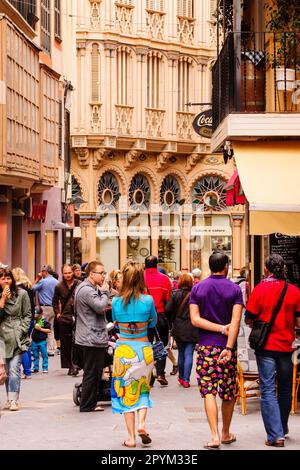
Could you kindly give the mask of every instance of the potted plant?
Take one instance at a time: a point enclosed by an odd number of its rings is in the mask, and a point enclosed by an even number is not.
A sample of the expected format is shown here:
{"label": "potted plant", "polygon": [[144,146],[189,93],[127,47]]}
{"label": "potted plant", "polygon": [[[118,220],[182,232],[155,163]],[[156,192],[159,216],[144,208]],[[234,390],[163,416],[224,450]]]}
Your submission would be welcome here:
{"label": "potted plant", "polygon": [[266,25],[268,30],[275,34],[273,35],[274,45],[274,49],[268,58],[272,66],[275,70],[276,81],[278,90],[289,91],[293,90],[300,62],[300,52],[298,44],[300,39],[300,0],[276,0],[265,4],[268,20]]}

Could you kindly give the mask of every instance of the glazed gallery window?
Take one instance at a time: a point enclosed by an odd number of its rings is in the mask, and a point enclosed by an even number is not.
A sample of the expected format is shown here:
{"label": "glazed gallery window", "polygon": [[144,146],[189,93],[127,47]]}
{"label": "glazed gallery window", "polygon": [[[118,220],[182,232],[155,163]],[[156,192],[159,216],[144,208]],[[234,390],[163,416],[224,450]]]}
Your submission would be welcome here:
{"label": "glazed gallery window", "polygon": [[177,0],[177,6],[178,16],[183,17],[189,18],[193,18],[194,16],[194,0]]}
{"label": "glazed gallery window", "polygon": [[41,0],[41,43],[42,47],[46,52],[50,54],[51,52],[51,29],[50,4],[50,0]]}
{"label": "glazed gallery window", "polygon": [[61,37],[61,0],[55,0],[55,4],[54,8],[55,14],[55,36],[60,39]]}
{"label": "glazed gallery window", "polygon": [[31,166],[32,173],[36,176],[39,174],[39,128],[40,108],[39,110],[40,98],[40,86],[39,57],[37,52],[31,46],[29,42],[25,42],[22,36],[13,28],[8,24],[6,32],[7,39],[6,58],[6,105],[7,127],[6,131],[7,135],[6,147],[8,161],[13,161],[15,166],[16,160],[16,155],[26,154],[26,162],[24,161],[23,165]]}
{"label": "glazed gallery window", "polygon": [[91,100],[93,104],[98,104],[100,101],[100,55],[99,48],[98,44],[93,44],[92,46],[91,59]]}
{"label": "glazed gallery window", "polygon": [[191,82],[191,78],[192,68],[191,59],[186,57],[180,57],[178,64],[178,111],[183,112],[187,111],[188,109],[186,105],[190,100]]}
{"label": "glazed gallery window", "polygon": [[157,52],[151,52],[147,57],[147,108],[159,109],[161,105],[161,99],[160,95],[161,89],[161,85],[160,81],[162,77],[162,62],[161,58],[162,58],[161,54]]}
{"label": "glazed gallery window", "polygon": [[53,166],[54,165],[59,146],[59,111],[60,107],[58,86],[58,80],[51,76],[45,72],[43,72],[42,77],[43,101],[43,160],[45,165]]}

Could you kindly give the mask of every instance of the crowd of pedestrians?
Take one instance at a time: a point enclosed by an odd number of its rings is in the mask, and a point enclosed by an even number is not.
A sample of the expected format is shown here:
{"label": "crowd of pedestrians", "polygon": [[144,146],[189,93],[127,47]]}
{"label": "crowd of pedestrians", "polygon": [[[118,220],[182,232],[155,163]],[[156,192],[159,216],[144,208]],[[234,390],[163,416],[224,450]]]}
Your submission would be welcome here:
{"label": "crowd of pedestrians", "polygon": [[[219,449],[222,444],[228,445],[236,441],[237,437],[230,429],[235,404],[237,380],[237,341],[242,317],[250,327],[258,321],[270,323],[272,315],[275,321],[269,329],[265,343],[256,353],[261,393],[261,410],[267,436],[265,445],[283,448],[288,431],[288,421],[291,405],[295,327],[300,327],[300,290],[286,281],[284,261],[279,255],[272,255],[267,259],[264,279],[250,293],[246,269],[242,269],[239,278],[233,282],[228,279],[229,260],[226,254],[218,250],[209,257],[210,277],[201,279],[201,269],[172,273],[171,280],[154,255],[146,257],[144,266],[129,260],[121,270],[117,269],[108,274],[100,261],[94,261],[81,266],[64,264],[61,270],[61,280],[51,266],[43,266],[33,284],[21,268],[11,269],[0,263],[0,385],[6,384],[7,400],[3,408],[13,411],[19,410],[21,378],[30,379],[33,372],[47,374],[49,369],[48,357],[60,353],[61,368],[67,370],[67,374],[76,377],[81,369],[83,373],[79,412],[97,412],[105,410],[98,404],[98,393],[105,365],[109,338],[107,324],[112,322],[119,336],[115,346],[111,390],[112,412],[124,415],[128,436],[123,445],[129,448],[136,447],[136,418],[137,434],[144,446],[152,442],[146,423],[147,412],[153,405],[150,395],[156,380],[163,387],[167,387],[166,362],[168,357],[172,364],[171,375],[176,375],[180,387],[189,388],[194,361],[196,366],[196,376],[211,433],[211,439],[204,444],[205,449]],[[168,354],[154,363],[152,343],[161,340]],[[217,395],[221,400],[222,431],[219,432]],[[178,358],[172,351],[178,349]]]}

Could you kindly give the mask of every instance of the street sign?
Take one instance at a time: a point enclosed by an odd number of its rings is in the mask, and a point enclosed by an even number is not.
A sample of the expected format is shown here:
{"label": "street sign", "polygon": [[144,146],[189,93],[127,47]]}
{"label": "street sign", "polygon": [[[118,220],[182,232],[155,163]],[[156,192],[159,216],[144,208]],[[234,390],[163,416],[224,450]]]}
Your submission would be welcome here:
{"label": "street sign", "polygon": [[209,109],[197,115],[193,122],[193,127],[196,133],[201,136],[207,138],[211,138],[212,134],[212,109]]}

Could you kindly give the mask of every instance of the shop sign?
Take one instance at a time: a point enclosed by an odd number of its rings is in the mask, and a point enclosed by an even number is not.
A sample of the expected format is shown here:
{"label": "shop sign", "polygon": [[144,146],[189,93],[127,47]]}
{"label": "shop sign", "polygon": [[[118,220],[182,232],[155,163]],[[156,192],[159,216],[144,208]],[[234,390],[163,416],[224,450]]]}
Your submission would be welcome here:
{"label": "shop sign", "polygon": [[207,138],[211,138],[212,136],[212,109],[209,109],[197,115],[193,122],[193,127],[196,133],[201,136]]}
{"label": "shop sign", "polygon": [[181,237],[181,233],[180,228],[179,226],[164,226],[159,228],[159,236],[162,238],[166,239],[171,238],[176,239]]}
{"label": "shop sign", "polygon": [[150,227],[148,226],[128,226],[127,235],[132,238],[134,237],[139,238],[149,238],[150,234]]}
{"label": "shop sign", "polygon": [[227,226],[193,226],[191,230],[191,235],[194,236],[231,236],[232,232],[231,227]]}
{"label": "shop sign", "polygon": [[115,238],[119,237],[119,228],[116,226],[101,226],[96,228],[96,234],[97,238],[103,239],[108,238]]}

